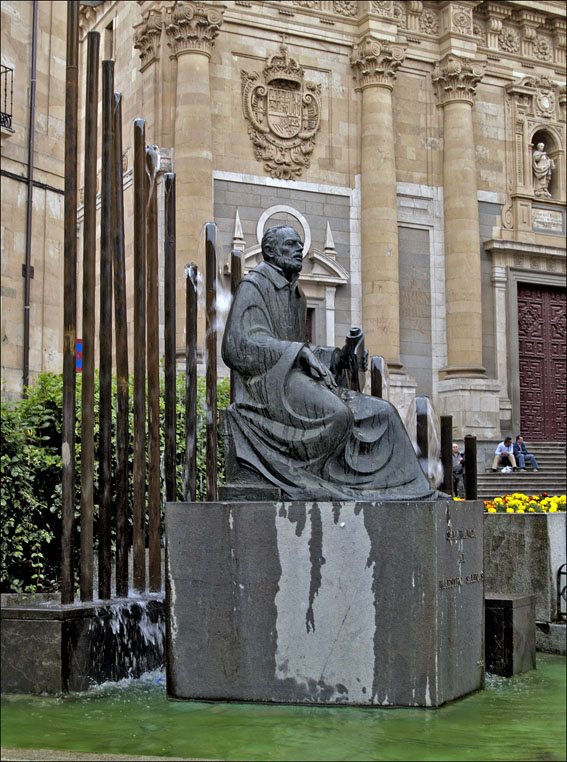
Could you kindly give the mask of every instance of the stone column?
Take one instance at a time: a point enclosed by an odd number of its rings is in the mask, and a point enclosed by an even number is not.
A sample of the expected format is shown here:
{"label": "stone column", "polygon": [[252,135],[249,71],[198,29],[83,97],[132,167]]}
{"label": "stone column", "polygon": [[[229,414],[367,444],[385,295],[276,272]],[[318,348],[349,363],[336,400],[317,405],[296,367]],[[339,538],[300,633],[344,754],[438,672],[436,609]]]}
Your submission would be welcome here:
{"label": "stone column", "polygon": [[177,62],[177,80],[175,110],[174,149],[174,169],[176,176],[176,218],[177,348],[184,345],[183,335],[185,295],[184,266],[194,260],[204,272],[204,246],[198,247],[203,225],[213,220],[212,171],[213,167],[211,101],[209,64],[216,36],[222,23],[224,6],[210,6],[200,2],[180,2],[172,8],[166,28],[171,55]]}
{"label": "stone column", "polygon": [[391,371],[400,373],[399,293],[397,211],[396,174],[392,106],[392,92],[397,70],[405,58],[405,47],[378,39],[368,34],[359,44],[354,46],[351,61],[362,96],[361,137],[361,180],[362,306],[363,326],[370,355],[381,355],[386,358]]}
{"label": "stone column", "polygon": [[472,116],[472,105],[476,87],[484,72],[483,65],[450,54],[437,64],[432,76],[439,104],[443,109],[444,146],[443,164],[445,245],[446,311],[448,364],[441,372],[443,377],[483,377],[486,371],[482,365],[482,316],[480,243],[475,150]]}

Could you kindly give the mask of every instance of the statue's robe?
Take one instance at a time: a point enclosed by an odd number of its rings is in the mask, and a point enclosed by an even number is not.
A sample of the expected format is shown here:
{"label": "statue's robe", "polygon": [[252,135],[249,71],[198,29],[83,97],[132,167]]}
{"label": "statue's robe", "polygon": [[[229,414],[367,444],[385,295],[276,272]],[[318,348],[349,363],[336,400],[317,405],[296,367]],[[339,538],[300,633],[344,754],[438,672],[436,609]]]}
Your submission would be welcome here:
{"label": "statue's robe", "polygon": [[305,300],[295,278],[290,283],[278,267],[263,261],[238,284],[224,333],[222,355],[224,362],[234,371],[235,398],[227,413],[228,423],[239,462],[258,472],[292,499],[418,500],[434,497],[396,409],[386,401],[341,388],[330,390],[323,381],[310,377],[298,358],[301,349],[306,345],[331,370],[337,362],[338,349],[312,346],[305,341]]}

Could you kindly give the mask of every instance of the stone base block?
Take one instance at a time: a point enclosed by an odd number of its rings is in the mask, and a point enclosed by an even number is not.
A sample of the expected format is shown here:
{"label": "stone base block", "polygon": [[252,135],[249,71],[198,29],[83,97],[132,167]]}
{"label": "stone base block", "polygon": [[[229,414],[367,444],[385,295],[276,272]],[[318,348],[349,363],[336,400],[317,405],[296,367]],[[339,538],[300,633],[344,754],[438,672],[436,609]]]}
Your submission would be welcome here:
{"label": "stone base block", "polygon": [[566,560],[566,513],[548,513],[518,514],[496,513],[484,515],[484,553],[486,577],[485,581],[487,593],[506,596],[513,594],[520,595],[532,594],[536,596],[536,620],[551,623],[561,620],[558,608],[558,572]]}
{"label": "stone base block", "polygon": [[501,596],[487,595],[485,613],[485,637],[486,669],[493,674],[510,677],[536,668],[535,595],[519,595]]}
{"label": "stone base block", "polygon": [[93,604],[72,604],[64,606],[54,600],[42,600],[44,596],[2,595],[1,659],[1,689],[3,693],[54,694],[86,690],[94,684],[130,677],[137,677],[145,672],[163,666],[165,633],[163,595],[151,595],[132,600],[124,599]]}
{"label": "stone base block", "polygon": [[454,377],[441,380],[438,387],[438,415],[452,415],[453,423],[453,438],[461,438],[468,434],[474,435],[479,439],[497,439],[500,435],[500,382],[488,379],[461,377]]}
{"label": "stone base block", "polygon": [[552,623],[536,621],[536,649],[541,652],[554,653],[562,655],[566,655],[567,651],[567,626],[565,622],[559,623]]}
{"label": "stone base block", "polygon": [[348,705],[435,707],[484,687],[484,599],[481,502],[438,501],[434,502],[339,502],[171,503],[166,507],[167,565],[167,690],[170,698]]}

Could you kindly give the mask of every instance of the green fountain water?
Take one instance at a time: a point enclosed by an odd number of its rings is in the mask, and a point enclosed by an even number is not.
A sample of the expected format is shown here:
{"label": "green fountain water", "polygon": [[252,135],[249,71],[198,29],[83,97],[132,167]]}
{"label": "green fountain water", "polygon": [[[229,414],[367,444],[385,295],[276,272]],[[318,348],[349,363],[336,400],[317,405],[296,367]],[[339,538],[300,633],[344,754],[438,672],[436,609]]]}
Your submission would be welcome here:
{"label": "green fountain water", "polygon": [[340,708],[166,701],[164,673],[149,673],[140,679],[102,686],[87,693],[60,697],[2,696],[2,746],[105,753],[187,757],[218,760],[470,760],[531,760],[565,760],[566,704],[565,657],[537,653],[537,670],[509,679],[487,676],[486,690],[437,710],[408,709]]}

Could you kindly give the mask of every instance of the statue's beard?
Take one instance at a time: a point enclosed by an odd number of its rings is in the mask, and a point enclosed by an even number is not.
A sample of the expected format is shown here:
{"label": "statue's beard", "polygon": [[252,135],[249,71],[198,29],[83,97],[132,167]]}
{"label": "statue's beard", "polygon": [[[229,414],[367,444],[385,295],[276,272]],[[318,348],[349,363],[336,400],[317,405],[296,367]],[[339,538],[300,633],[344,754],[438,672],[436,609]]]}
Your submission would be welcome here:
{"label": "statue's beard", "polygon": [[293,257],[287,257],[278,253],[274,253],[272,258],[272,262],[283,271],[289,273],[299,273],[302,268],[302,261],[294,259]]}

